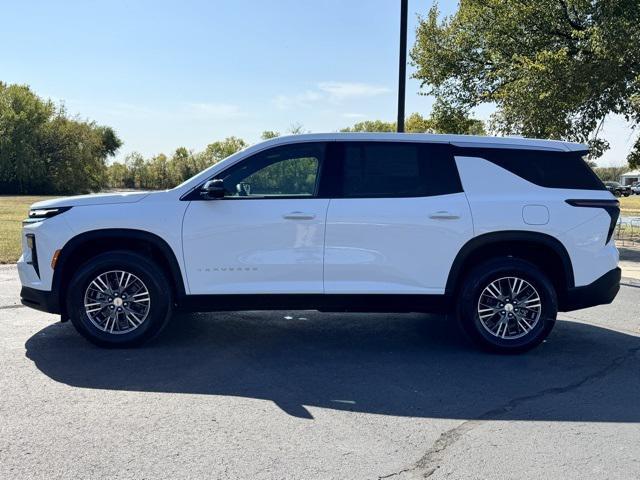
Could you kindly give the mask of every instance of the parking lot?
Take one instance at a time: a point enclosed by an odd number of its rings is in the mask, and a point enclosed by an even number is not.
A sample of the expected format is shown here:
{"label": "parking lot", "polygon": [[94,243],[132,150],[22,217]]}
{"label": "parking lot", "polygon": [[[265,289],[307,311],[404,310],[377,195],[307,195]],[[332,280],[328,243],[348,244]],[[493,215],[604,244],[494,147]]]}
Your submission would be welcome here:
{"label": "parking lot", "polygon": [[56,317],[18,306],[18,277],[13,266],[0,266],[0,392],[0,478],[240,478],[252,479],[487,478],[594,478],[627,479],[640,478],[640,287],[624,285],[614,304],[561,315],[552,336],[539,348],[523,356],[490,355],[471,348],[446,318],[419,314],[324,314],[316,312],[286,312],[177,315],[160,339],[138,350],[103,350],[90,345]]}

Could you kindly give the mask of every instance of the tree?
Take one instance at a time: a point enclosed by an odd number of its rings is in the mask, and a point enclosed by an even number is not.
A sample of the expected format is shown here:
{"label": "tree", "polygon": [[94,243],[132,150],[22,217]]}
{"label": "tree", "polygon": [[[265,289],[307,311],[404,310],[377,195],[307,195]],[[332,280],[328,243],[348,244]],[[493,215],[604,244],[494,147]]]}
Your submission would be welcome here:
{"label": "tree", "polygon": [[127,187],[141,189],[153,188],[151,185],[148,164],[143,155],[137,152],[131,152],[125,159],[125,166],[127,167],[129,174]]}
{"label": "tree", "polygon": [[[432,7],[427,15],[419,20],[416,42],[411,52],[412,63],[417,68],[414,77],[420,80],[425,94],[434,95],[445,104],[464,111],[484,103],[494,103],[497,108],[491,123],[492,129],[499,133],[590,142],[596,157],[609,146],[600,136],[600,127],[608,114],[622,114],[637,125],[640,118],[640,21],[640,3],[636,0],[540,0],[533,2],[510,0],[465,0],[454,15],[440,20],[437,5]],[[638,158],[639,141],[630,159]]]}
{"label": "tree", "polygon": [[298,122],[291,124],[288,131],[289,134],[294,135],[304,134],[309,132],[305,130],[302,124]]}
{"label": "tree", "polygon": [[170,174],[168,158],[162,153],[153,157],[148,163],[148,170],[149,184],[146,188],[165,189],[175,186]]}
{"label": "tree", "polygon": [[601,167],[597,168],[594,168],[594,171],[602,181],[619,181],[621,175],[629,170],[625,167]]}
{"label": "tree", "polygon": [[[430,118],[425,118],[418,113],[413,113],[405,119],[405,131],[408,133],[427,133],[485,135],[484,123],[480,120],[474,119],[468,116],[468,110],[446,106],[440,101],[436,101]],[[396,122],[387,122],[379,120],[367,120],[355,124],[351,127],[345,128],[340,131],[344,132],[396,132]]]}
{"label": "tree", "polygon": [[8,85],[0,82],[0,192],[5,193],[27,194],[58,193],[78,193],[101,190],[107,183],[106,159],[115,154],[122,142],[111,128],[69,117],[63,106],[56,106],[51,101],[41,99],[25,85]]}
{"label": "tree", "polygon": [[266,130],[267,131],[263,131],[260,138],[263,140],[266,140],[279,137],[280,135],[280,133],[276,131]]}
{"label": "tree", "polygon": [[128,171],[126,165],[119,162],[115,162],[108,166],[108,186],[115,188],[122,188],[126,187],[126,182],[128,175]]}
{"label": "tree", "polygon": [[470,117],[468,108],[452,105],[447,103],[440,99],[437,99],[432,109],[430,121],[430,130],[434,133],[463,134],[474,135],[486,135],[484,122]]}
{"label": "tree", "polygon": [[387,122],[379,120],[367,120],[365,121],[358,122],[351,127],[348,127],[341,130],[343,132],[396,132],[396,122]]}

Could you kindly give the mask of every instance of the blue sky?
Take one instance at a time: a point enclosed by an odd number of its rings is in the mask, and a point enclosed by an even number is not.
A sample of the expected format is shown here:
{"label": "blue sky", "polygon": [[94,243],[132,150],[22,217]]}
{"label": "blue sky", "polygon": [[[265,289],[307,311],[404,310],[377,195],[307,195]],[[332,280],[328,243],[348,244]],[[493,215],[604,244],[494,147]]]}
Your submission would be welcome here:
{"label": "blue sky", "polygon": [[[334,131],[365,119],[394,120],[396,106],[399,0],[257,0],[179,1],[103,1],[21,2],[2,0],[2,27],[0,31],[0,81],[29,84],[39,95],[65,102],[69,112],[114,127],[124,142],[119,158],[134,150],[149,155],[161,152],[170,153],[181,145],[198,151],[211,142],[233,134],[255,143],[264,129],[286,132],[295,123],[310,131]],[[604,165],[622,164],[634,141],[626,122],[615,117],[606,123],[605,132],[614,148],[599,162]],[[433,99],[418,95],[419,83],[410,79],[407,89],[407,112],[429,113]],[[413,44],[417,12],[426,13],[431,0],[409,0],[409,45]],[[455,12],[457,1],[440,1],[444,14]],[[478,118],[486,118],[492,111],[488,107],[477,110]]]}

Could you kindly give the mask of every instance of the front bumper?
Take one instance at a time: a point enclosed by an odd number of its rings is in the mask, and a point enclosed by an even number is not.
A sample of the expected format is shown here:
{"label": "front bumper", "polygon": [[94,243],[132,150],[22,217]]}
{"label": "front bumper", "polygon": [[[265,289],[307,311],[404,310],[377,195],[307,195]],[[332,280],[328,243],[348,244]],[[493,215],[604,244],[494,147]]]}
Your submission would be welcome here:
{"label": "front bumper", "polygon": [[566,298],[561,303],[559,307],[559,311],[570,311],[577,310],[603,304],[610,304],[615,298],[620,288],[621,272],[621,268],[616,268],[611,270],[590,284],[584,286],[572,288],[567,291]]}
{"label": "front bumper", "polygon": [[26,306],[37,310],[49,313],[60,314],[61,312],[58,295],[53,292],[35,289],[23,286],[20,293],[21,303]]}

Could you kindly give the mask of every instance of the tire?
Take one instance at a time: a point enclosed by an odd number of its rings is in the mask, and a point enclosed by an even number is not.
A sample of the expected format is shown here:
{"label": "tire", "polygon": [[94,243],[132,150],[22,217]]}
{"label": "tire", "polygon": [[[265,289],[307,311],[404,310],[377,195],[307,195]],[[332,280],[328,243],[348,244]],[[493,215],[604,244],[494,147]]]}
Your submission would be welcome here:
{"label": "tire", "polygon": [[73,276],[67,290],[67,311],[76,330],[89,341],[101,347],[113,348],[138,346],[158,335],[167,323],[171,315],[172,305],[172,293],[170,285],[164,272],[150,259],[136,253],[125,251],[113,251],[98,255],[80,266]]}
{"label": "tire", "polygon": [[[519,353],[527,351],[539,345],[549,334],[554,326],[557,314],[557,296],[552,283],[544,273],[530,262],[512,257],[504,257],[487,261],[472,269],[465,278],[461,287],[457,310],[458,319],[464,331],[476,345],[486,350],[499,353]],[[511,298],[514,291],[518,293],[515,299]]]}

